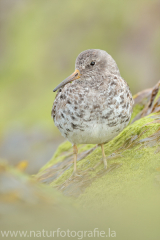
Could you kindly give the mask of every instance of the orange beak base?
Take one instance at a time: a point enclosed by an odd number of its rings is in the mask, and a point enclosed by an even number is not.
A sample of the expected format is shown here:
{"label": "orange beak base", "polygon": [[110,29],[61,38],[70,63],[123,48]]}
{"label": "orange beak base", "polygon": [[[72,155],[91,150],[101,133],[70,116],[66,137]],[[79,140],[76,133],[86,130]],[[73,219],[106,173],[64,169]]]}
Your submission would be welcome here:
{"label": "orange beak base", "polygon": [[68,83],[80,78],[80,72],[77,68],[75,71],[75,72],[68,77],[57,86],[53,91],[54,92],[55,92],[60,88]]}

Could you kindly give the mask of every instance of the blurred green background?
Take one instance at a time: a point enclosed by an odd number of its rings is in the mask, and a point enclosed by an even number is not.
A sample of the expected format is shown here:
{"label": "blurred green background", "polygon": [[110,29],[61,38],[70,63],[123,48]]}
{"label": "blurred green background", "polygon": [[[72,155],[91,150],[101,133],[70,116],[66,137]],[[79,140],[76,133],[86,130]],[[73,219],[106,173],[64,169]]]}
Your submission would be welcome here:
{"label": "blurred green background", "polygon": [[54,125],[50,115],[51,110],[55,95],[52,91],[56,86],[60,82],[74,71],[75,60],[78,54],[82,51],[91,48],[102,49],[107,51],[116,61],[122,76],[129,84],[133,94],[145,88],[151,87],[160,79],[160,0],[138,0],[134,1],[120,0],[82,0],[78,1],[70,0],[0,0],[0,103],[1,101],[0,114],[1,118],[0,125],[0,158],[5,159],[15,165],[22,160],[27,160],[29,163],[27,170],[30,173],[36,173],[41,166],[50,159],[59,143],[64,140]]}

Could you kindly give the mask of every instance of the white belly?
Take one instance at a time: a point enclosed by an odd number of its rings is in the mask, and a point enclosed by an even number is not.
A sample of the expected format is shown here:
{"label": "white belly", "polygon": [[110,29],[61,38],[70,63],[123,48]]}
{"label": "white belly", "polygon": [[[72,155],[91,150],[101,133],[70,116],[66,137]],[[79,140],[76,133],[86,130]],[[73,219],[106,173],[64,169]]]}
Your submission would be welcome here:
{"label": "white belly", "polygon": [[[90,124],[89,127],[86,128],[85,131],[81,131],[80,129],[74,129],[74,131],[69,133],[67,137],[68,140],[73,144],[101,144],[109,141],[119,134],[123,129],[125,127],[128,125],[128,122],[125,122],[112,127],[107,126],[106,123],[102,124]],[[61,130],[61,132],[63,136],[63,132]],[[65,134],[64,137],[66,137]]]}

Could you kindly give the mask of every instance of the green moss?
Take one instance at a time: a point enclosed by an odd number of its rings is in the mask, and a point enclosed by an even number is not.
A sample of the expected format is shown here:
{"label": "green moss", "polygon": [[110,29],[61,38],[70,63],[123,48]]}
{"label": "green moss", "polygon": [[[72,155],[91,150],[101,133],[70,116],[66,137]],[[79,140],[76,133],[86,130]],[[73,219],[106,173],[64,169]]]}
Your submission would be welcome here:
{"label": "green moss", "polygon": [[83,194],[79,197],[77,201],[80,205],[84,205],[88,207],[95,207],[97,208],[108,205],[117,204],[121,201],[132,201],[133,198],[137,199],[136,198],[148,193],[156,194],[157,189],[156,182],[156,175],[160,176],[159,172],[157,170],[160,166],[160,153],[155,154],[155,150],[157,149],[158,143],[153,146],[152,145],[145,147],[140,143],[138,143],[139,140],[147,138],[158,130],[160,126],[160,123],[156,124],[152,123],[150,125],[146,125],[146,123],[151,120],[147,117],[136,122],[132,125],[127,127],[122,133],[109,143],[105,145],[105,151],[107,155],[113,152],[118,148],[124,144],[127,140],[136,134],[141,134],[144,130],[148,130],[137,140],[137,144],[131,145],[128,149],[120,151],[122,156],[115,159],[109,160],[109,165],[115,163],[123,164],[119,169],[115,169],[102,177],[93,182],[91,186],[87,188]]}
{"label": "green moss", "polygon": [[140,104],[136,104],[133,108],[133,111],[130,121],[130,124],[134,118],[143,110],[144,106],[145,105]]}
{"label": "green moss", "polygon": [[[153,142],[150,136],[156,133],[160,126],[160,122],[153,122],[160,116],[157,114],[152,114],[135,122],[127,127],[115,138],[104,146],[106,156],[108,157],[108,169],[114,164],[118,164],[123,166],[113,170],[102,177],[97,177],[97,173],[103,169],[103,165],[101,165],[94,171],[89,174],[89,179],[96,177],[96,179],[85,191],[77,200],[77,204],[89,207],[100,207],[112,204],[112,202],[117,203],[125,197],[126,200],[129,200],[131,196],[136,198],[137,193],[141,194],[148,191],[148,189],[152,189],[157,173],[156,169],[160,166],[160,153],[154,154],[159,142]],[[95,165],[102,157],[101,149],[98,148],[89,155],[77,163],[77,169],[83,171]],[[64,153],[61,151],[65,149],[65,155],[71,153],[71,149],[69,146],[68,141],[59,147],[53,158],[44,169],[53,164],[57,159],[59,153],[60,156]],[[72,167],[61,176],[49,184],[53,187],[62,183],[71,176],[73,169]],[[80,153],[94,146],[91,145],[79,145]],[[144,145],[148,142],[148,146]],[[141,143],[142,139],[144,143]],[[92,202],[89,200],[92,199]]]}
{"label": "green moss", "polygon": [[[112,160],[112,163],[117,162],[115,163],[120,163],[123,165],[118,169],[113,170],[115,171],[110,172],[101,178],[99,178],[93,182],[91,186],[87,188],[83,194],[81,195],[77,201],[80,205],[84,205],[90,207],[95,207],[97,208],[108,205],[112,205],[114,203],[118,204],[121,201],[132,201],[133,197],[135,199],[141,195],[152,191],[152,190],[156,184],[155,177],[160,174],[156,170],[160,165],[160,154],[155,155],[154,152],[155,148],[139,149],[139,145],[135,148],[126,150],[123,154],[123,157],[120,159]],[[89,200],[92,199],[92,202]]]}
{"label": "green moss", "polygon": [[155,103],[158,99],[160,96],[160,88],[154,100],[154,105]]}

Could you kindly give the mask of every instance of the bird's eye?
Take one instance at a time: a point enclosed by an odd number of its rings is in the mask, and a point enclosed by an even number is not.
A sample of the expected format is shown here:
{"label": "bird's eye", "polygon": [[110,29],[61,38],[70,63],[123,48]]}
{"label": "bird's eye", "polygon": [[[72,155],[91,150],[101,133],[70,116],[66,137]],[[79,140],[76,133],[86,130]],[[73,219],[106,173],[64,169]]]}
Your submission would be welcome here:
{"label": "bird's eye", "polygon": [[89,64],[93,66],[94,64],[95,66],[95,62],[93,61]]}

